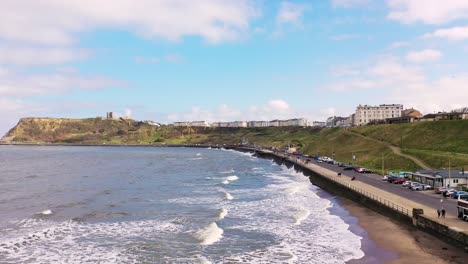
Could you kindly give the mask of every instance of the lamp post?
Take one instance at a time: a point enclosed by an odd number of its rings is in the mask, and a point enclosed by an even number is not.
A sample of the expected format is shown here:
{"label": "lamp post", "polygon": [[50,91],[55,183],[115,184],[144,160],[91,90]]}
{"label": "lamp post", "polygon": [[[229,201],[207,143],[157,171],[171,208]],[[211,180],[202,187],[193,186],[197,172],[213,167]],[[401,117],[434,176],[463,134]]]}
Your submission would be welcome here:
{"label": "lamp post", "polygon": [[448,165],[449,165],[448,169],[449,179],[448,188],[450,188],[451,178],[451,171],[450,164],[451,166],[450,161],[450,157],[448,160]]}
{"label": "lamp post", "polygon": [[382,175],[385,175],[384,162],[384,153],[382,153]]}

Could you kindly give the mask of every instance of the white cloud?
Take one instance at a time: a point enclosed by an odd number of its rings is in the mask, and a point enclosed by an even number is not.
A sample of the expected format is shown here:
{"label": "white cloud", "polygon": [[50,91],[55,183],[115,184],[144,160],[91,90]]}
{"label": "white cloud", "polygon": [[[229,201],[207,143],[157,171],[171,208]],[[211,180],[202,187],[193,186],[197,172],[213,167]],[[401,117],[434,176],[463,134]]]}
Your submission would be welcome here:
{"label": "white cloud", "polygon": [[399,21],[403,23],[407,23],[422,22],[428,24],[441,24],[446,23],[460,19],[468,18],[468,1],[464,0],[386,0],[390,10],[388,18]]}
{"label": "white cloud", "polygon": [[425,50],[409,52],[406,56],[406,60],[417,63],[428,62],[438,61],[442,56],[442,53],[439,51],[431,49],[425,49]]}
{"label": "white cloud", "polygon": [[4,0],[0,12],[2,19],[0,26],[0,39],[6,40],[49,45],[70,45],[76,41],[75,33],[83,32],[99,28],[115,28],[128,30],[146,38],[159,38],[176,41],[185,36],[199,36],[211,43],[236,40],[249,30],[250,20],[256,17],[258,13],[254,1],[246,0],[227,1],[223,0],[199,0],[195,1],[177,0],[142,0],[138,1],[128,0],[99,1],[85,0],[76,0],[58,1],[54,0],[28,1]]}
{"label": "white cloud", "polygon": [[332,6],[335,7],[343,7],[347,8],[355,6],[363,5],[371,3],[370,2],[370,0],[331,0]]}
{"label": "white cloud", "polygon": [[278,24],[292,24],[298,26],[300,26],[302,22],[301,21],[305,11],[305,7],[303,5],[297,4],[292,3],[287,1],[285,1],[281,3],[280,8],[278,12],[276,20]]}
{"label": "white cloud", "polygon": [[245,110],[236,109],[224,104],[212,111],[197,106],[193,107],[189,112],[181,113],[172,113],[168,115],[168,120],[172,122],[179,121],[189,121],[202,120],[210,122],[222,121],[251,120],[268,120],[297,117],[298,112],[294,111],[286,101],[279,99],[271,100],[262,105],[252,106]]}
{"label": "white cloud", "polygon": [[122,81],[121,81],[100,76],[95,76],[83,75],[76,71],[69,70],[59,70],[54,72],[48,73],[33,74],[17,72],[9,70],[4,72],[0,81],[0,96],[5,97],[24,97],[45,94],[56,94],[61,93],[75,89],[91,90],[117,86],[122,86],[126,84]]}
{"label": "white cloud", "polygon": [[463,26],[465,27],[455,27],[435,30],[434,32],[425,34],[424,33],[423,38],[442,38],[455,41],[461,40],[468,39],[468,26]]}
{"label": "white cloud", "polygon": [[335,91],[348,91],[365,89],[369,89],[377,87],[375,82],[371,80],[361,79],[352,79],[345,82],[341,82],[333,84],[329,86],[328,85],[328,89]]}
{"label": "white cloud", "polygon": [[135,62],[138,64],[156,64],[160,62],[161,60],[160,58],[154,57],[148,57],[139,56],[135,57]]}
{"label": "white cloud", "polygon": [[[376,104],[383,101],[388,102],[402,103],[406,107],[414,107],[426,113],[437,111],[450,110],[465,105],[468,100],[468,93],[466,93],[466,87],[468,87],[468,72],[446,76],[428,78],[429,74],[424,72],[423,68],[413,65],[405,65],[400,58],[392,57],[384,57],[369,63],[366,67],[358,66],[362,73],[349,79],[330,84],[325,86],[326,89],[334,91],[346,91],[364,95],[376,102]],[[363,89],[374,89],[371,93],[366,91],[360,92]]]}
{"label": "white cloud", "polygon": [[337,41],[341,41],[345,40],[354,39],[358,37],[358,35],[352,34],[342,34],[340,35],[335,35],[331,37],[331,39]]}
{"label": "white cloud", "polygon": [[15,45],[2,45],[0,48],[0,65],[30,66],[39,66],[61,64],[73,61],[85,59],[89,56],[89,52],[80,49],[62,48],[57,48],[43,47],[39,48],[35,47],[23,47]]}
{"label": "white cloud", "polygon": [[401,41],[397,41],[399,42],[394,42],[390,44],[388,48],[391,49],[397,49],[403,47],[409,46],[410,44],[409,42]]}
{"label": "white cloud", "polygon": [[330,69],[330,74],[334,77],[350,76],[359,74],[360,72],[360,71],[354,68],[345,66],[335,66]]}

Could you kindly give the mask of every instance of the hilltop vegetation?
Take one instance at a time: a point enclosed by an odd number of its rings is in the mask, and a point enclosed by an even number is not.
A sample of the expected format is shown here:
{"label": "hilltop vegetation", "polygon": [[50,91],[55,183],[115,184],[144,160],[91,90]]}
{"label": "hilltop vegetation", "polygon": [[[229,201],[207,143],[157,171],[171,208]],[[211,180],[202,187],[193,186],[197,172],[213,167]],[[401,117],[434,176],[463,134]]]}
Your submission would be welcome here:
{"label": "hilltop vegetation", "polygon": [[318,154],[332,156],[333,151],[337,160],[351,162],[353,154],[358,158],[356,163],[380,172],[384,161],[385,170],[415,170],[420,168],[411,160],[395,153],[388,146],[400,147],[402,152],[418,158],[433,168],[447,168],[449,159],[453,168],[468,166],[468,120],[446,121],[393,125],[383,125],[363,127],[358,127],[350,129],[334,128],[321,129],[315,128],[282,127],[252,128],[220,128],[182,127],[164,126],[158,127],[132,120],[75,119],[30,118],[24,118],[4,136],[3,141],[21,143],[64,143],[87,144],[239,144],[245,139],[258,145],[282,148],[290,144],[296,146],[303,152],[309,154]]}

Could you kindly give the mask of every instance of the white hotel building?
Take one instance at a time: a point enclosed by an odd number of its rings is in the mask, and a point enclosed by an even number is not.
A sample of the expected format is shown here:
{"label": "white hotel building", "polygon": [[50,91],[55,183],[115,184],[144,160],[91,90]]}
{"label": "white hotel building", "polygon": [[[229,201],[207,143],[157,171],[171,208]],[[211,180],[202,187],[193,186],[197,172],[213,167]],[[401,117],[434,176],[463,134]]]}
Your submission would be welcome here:
{"label": "white hotel building", "polygon": [[401,117],[403,109],[403,105],[399,104],[385,104],[377,106],[371,106],[365,105],[363,106],[359,105],[356,109],[354,123],[355,126],[359,126],[368,124],[369,122],[374,121],[384,120],[387,118]]}

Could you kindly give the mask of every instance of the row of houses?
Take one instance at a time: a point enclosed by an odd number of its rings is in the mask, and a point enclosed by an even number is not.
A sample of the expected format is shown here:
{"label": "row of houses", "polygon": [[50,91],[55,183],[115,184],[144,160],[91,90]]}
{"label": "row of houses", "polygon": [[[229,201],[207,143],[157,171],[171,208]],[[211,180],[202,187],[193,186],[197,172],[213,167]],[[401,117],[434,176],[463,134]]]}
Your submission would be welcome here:
{"label": "row of houses", "polygon": [[305,127],[309,125],[307,119],[301,118],[296,118],[292,119],[284,120],[260,121],[244,121],[222,122],[215,122],[211,124],[205,121],[196,121],[178,122],[174,122],[172,126],[181,127],[288,127],[292,126],[301,127]]}
{"label": "row of houses", "polygon": [[327,118],[326,122],[313,121],[313,126],[324,127],[343,127],[360,126],[372,124],[395,124],[445,120],[451,120],[468,119],[468,108],[464,108],[449,112],[442,112],[424,115],[414,108],[404,109],[402,104],[382,104],[377,106],[361,105],[357,106],[355,113],[354,113],[347,117],[334,116]]}

